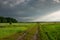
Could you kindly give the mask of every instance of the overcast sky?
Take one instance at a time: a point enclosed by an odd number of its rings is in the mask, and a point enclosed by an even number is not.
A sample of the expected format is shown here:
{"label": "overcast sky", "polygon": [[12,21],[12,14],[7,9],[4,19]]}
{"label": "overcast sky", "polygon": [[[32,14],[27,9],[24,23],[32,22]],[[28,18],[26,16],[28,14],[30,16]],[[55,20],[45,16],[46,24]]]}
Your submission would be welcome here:
{"label": "overcast sky", "polygon": [[[13,17],[13,18],[16,18],[18,21],[60,21],[60,18],[57,17],[58,15],[60,15],[60,0],[0,0],[0,16],[5,16],[5,17]],[[52,14],[53,18],[51,17]],[[54,19],[54,20],[51,20]],[[56,14],[58,14],[56,15]],[[49,16],[49,17],[48,17]],[[60,16],[59,16],[60,17]],[[48,19],[48,20],[47,20]]]}

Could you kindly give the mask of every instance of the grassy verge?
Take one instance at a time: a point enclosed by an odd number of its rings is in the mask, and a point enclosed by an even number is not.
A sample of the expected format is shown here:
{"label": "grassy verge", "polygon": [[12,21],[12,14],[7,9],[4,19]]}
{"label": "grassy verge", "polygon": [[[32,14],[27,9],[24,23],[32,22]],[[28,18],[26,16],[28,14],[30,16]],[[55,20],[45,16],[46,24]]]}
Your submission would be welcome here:
{"label": "grassy verge", "polygon": [[[42,33],[42,39],[45,40],[47,39],[47,40],[60,40],[60,23],[47,23],[47,24],[41,24],[41,30],[42,30],[42,32],[41,33]],[[43,32],[43,33],[42,32]],[[45,37],[44,37],[45,36]]]}

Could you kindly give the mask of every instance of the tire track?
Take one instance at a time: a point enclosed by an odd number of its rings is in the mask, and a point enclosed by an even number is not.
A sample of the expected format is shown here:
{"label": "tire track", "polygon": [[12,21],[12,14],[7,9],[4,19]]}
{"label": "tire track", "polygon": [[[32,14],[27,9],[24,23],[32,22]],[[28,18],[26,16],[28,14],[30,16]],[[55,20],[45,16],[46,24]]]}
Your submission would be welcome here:
{"label": "tire track", "polygon": [[17,40],[37,40],[38,38],[38,28],[39,27],[35,26],[29,30],[26,31],[26,33],[25,31],[23,35],[18,37]]}
{"label": "tire track", "polygon": [[26,36],[27,33],[22,34],[24,35],[18,37],[17,40],[23,40],[24,36]]}
{"label": "tire track", "polygon": [[33,37],[33,40],[38,40],[38,34],[39,36],[38,32],[38,28],[36,31],[36,32]]}
{"label": "tire track", "polygon": [[37,21],[36,28],[36,30],[34,36],[33,35],[33,40],[40,40],[40,33],[39,35],[40,29],[40,25]]}

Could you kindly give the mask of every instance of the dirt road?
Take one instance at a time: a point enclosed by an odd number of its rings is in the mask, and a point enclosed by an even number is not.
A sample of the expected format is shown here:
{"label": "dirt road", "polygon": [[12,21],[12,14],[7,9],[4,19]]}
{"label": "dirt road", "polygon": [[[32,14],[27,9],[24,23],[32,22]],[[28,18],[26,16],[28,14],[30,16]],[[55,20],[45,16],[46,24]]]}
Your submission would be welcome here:
{"label": "dirt road", "polygon": [[21,36],[18,37],[17,40],[38,40],[39,37],[37,36],[39,35],[38,32],[38,27],[36,26],[27,31]]}

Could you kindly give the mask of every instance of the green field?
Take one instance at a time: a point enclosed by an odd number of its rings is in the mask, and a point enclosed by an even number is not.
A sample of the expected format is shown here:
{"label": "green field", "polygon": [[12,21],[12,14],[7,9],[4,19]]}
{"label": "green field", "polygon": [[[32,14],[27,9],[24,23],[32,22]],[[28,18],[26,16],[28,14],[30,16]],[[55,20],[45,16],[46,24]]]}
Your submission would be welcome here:
{"label": "green field", "polygon": [[[35,33],[35,31],[37,30],[36,28],[38,28],[38,34],[39,36],[38,36],[38,40],[60,40],[60,23],[59,22],[56,23],[56,22],[53,23],[53,22],[42,22],[38,24],[38,23],[12,23],[12,25],[9,24],[9,23],[0,23],[0,38],[1,40],[5,40],[3,38],[6,38],[6,37],[9,38],[9,39],[6,40],[15,40],[15,38],[17,38],[19,34],[20,35],[19,33],[27,32],[26,34],[28,34],[25,36],[24,40],[31,40],[31,37],[33,37]],[[28,30],[31,29],[31,31]],[[14,35],[15,33],[16,35]],[[20,34],[23,35],[23,34]],[[38,27],[39,27],[39,28]],[[36,29],[36,30],[35,29]],[[18,35],[17,34],[18,34]],[[13,36],[12,35],[13,35]],[[14,37],[15,36],[15,37]],[[27,39],[28,38],[28,39]]]}
{"label": "green field", "polygon": [[43,24],[40,24],[41,29],[39,30],[41,30],[41,34],[42,40],[60,40],[60,23],[45,23],[47,24],[41,23]]}
{"label": "green field", "polygon": [[7,23],[0,23],[0,38],[1,38],[14,34],[18,32],[23,32],[27,30],[29,28],[35,26],[33,24],[27,23],[23,24],[25,23],[14,23],[11,25]]}

